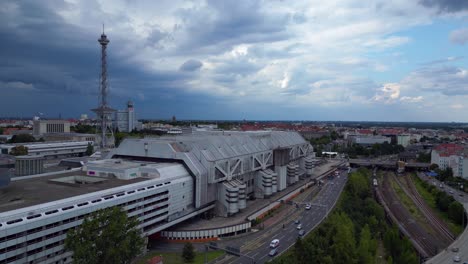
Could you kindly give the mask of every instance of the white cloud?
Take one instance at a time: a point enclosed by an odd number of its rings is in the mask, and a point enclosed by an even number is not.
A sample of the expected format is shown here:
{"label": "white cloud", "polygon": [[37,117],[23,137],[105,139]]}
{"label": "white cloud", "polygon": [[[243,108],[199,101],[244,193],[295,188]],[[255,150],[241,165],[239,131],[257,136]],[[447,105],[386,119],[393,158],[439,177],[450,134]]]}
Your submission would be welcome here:
{"label": "white cloud", "polygon": [[412,97],[406,96],[404,96],[400,98],[400,101],[410,103],[418,103],[422,102],[423,98],[422,96]]}
{"label": "white cloud", "polygon": [[385,84],[379,89],[377,93],[373,98],[374,101],[388,103],[386,104],[393,103],[398,99],[399,99],[401,86],[397,83],[389,83]]}
{"label": "white cloud", "polygon": [[463,29],[458,29],[451,32],[450,35],[450,40],[454,43],[462,45],[466,44],[468,41],[468,28],[461,28]]}
{"label": "white cloud", "polygon": [[0,89],[3,90],[10,89],[14,89],[20,91],[32,91],[36,90],[33,84],[29,83],[19,82],[21,81],[5,82],[1,82],[0,80]]}

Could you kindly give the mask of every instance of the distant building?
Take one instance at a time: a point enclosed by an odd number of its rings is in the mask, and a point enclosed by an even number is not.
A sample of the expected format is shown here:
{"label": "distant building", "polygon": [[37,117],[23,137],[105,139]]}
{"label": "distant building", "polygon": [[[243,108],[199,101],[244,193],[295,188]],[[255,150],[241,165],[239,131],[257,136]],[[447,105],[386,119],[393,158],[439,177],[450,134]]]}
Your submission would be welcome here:
{"label": "distant building", "polygon": [[141,123],[137,121],[135,112],[133,102],[129,101],[127,104],[127,109],[123,110],[119,110],[115,112],[114,123],[114,128],[116,128],[121,132],[130,132],[135,129],[139,130],[140,128],[141,130]]}
{"label": "distant building", "polygon": [[49,133],[44,135],[43,138],[47,141],[91,141],[95,143],[95,144],[99,142],[98,138],[100,138],[95,134],[76,133],[70,132],[72,133]]}
{"label": "distant building", "polygon": [[459,177],[468,178],[468,150],[463,147],[465,146],[454,144],[449,143],[447,144],[441,144],[437,146],[432,150],[431,155],[431,163],[436,164],[443,170],[448,168],[452,169],[453,174],[455,177]]}
{"label": "distant building", "polygon": [[86,151],[88,143],[94,144],[92,141],[80,141],[78,142],[56,142],[34,143],[27,143],[5,144],[0,144],[0,151],[2,154],[6,154],[10,153],[11,149],[15,147],[20,145],[24,146],[28,148],[28,155],[31,156],[57,157],[62,156],[76,156],[83,155]]}
{"label": "distant building", "polygon": [[349,139],[352,143],[362,145],[367,145],[382,144],[386,142],[389,143],[391,143],[391,138],[382,136],[352,136],[348,135],[348,141]]}
{"label": "distant building", "polygon": [[69,133],[70,131],[70,122],[66,120],[35,120],[33,123],[33,135],[36,136],[40,136],[47,133]]}
{"label": "distant building", "polygon": [[397,144],[403,146],[403,147],[407,147],[409,145],[411,140],[411,136],[407,134],[400,134],[402,135],[397,135]]}

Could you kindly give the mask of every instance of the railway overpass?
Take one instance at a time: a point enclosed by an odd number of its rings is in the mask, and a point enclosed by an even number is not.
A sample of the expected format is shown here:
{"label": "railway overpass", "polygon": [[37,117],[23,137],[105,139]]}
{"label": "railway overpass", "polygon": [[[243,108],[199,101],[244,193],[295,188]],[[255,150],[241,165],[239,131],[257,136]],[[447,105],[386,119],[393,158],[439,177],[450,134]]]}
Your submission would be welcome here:
{"label": "railway overpass", "polygon": [[[377,167],[387,169],[397,169],[398,165],[398,160],[385,160],[365,159],[349,159],[349,162],[350,166],[355,167]],[[409,163],[405,163],[405,168],[412,169],[427,169],[430,167],[430,163],[412,162],[407,162]]]}

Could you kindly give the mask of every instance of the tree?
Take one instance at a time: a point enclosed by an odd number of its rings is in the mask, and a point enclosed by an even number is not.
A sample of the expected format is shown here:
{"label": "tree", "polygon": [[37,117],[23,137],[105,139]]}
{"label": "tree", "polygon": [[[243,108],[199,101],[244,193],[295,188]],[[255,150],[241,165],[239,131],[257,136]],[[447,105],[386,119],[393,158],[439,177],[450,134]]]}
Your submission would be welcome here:
{"label": "tree", "polygon": [[184,246],[182,254],[182,256],[185,262],[193,262],[195,257],[195,253],[193,245],[189,242],[187,242]]}
{"label": "tree", "polygon": [[13,137],[7,142],[10,143],[21,143],[36,142],[36,138],[35,140],[34,136],[27,134],[20,134],[18,135],[13,135]]}
{"label": "tree", "polygon": [[89,156],[93,154],[94,150],[94,148],[92,144],[90,143],[88,143],[87,148],[85,154],[85,155]]}
{"label": "tree", "polygon": [[120,207],[111,207],[94,212],[91,216],[87,217],[82,224],[75,229],[71,229],[67,234],[65,241],[65,248],[74,252],[73,259],[74,263],[92,264],[105,263],[130,263],[141,251],[144,244],[144,240],[141,235],[141,231],[137,229],[138,221],[136,218],[128,218],[126,212],[122,211]]}
{"label": "tree", "polygon": [[29,155],[28,154],[28,148],[22,145],[18,145],[20,146],[13,147],[10,152],[9,154],[15,156]]}
{"label": "tree", "polygon": [[372,264],[374,261],[374,255],[373,242],[371,238],[371,235],[369,225],[368,227],[367,223],[361,231],[358,249],[357,251],[359,262],[358,260],[359,263],[368,264]]}
{"label": "tree", "polygon": [[454,202],[451,202],[448,208],[448,215],[449,217],[454,223],[459,224],[461,225],[463,220],[464,214],[464,210],[462,204],[456,201],[452,201]]}

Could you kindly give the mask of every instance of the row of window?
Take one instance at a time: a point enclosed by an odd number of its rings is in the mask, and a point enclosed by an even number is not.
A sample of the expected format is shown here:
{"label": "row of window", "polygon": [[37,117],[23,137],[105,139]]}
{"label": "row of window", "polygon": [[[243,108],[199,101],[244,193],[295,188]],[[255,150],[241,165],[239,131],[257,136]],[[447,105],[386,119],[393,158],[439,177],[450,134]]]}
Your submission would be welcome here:
{"label": "row of window", "polygon": [[[76,220],[80,220],[90,215],[91,213],[83,214],[76,217],[69,218],[64,220],[55,222],[47,225],[27,230],[28,231],[18,233],[3,237],[0,237],[0,243],[6,241],[7,241],[21,237],[25,235],[28,235],[42,231],[44,229],[46,230],[52,228],[68,223],[72,222]],[[169,194],[168,190],[163,192],[147,196],[152,198],[145,199],[148,197],[119,204],[116,206],[124,206],[134,204],[134,203]],[[156,204],[157,203],[163,202],[168,200],[168,198],[164,198],[164,199],[145,204],[140,207],[133,208],[127,211],[129,213],[139,209],[143,209]],[[52,211],[50,211],[45,213],[50,215]],[[66,209],[67,210],[71,209],[62,208],[62,210]],[[78,206],[83,205],[84,204],[78,204]],[[55,212],[59,210],[54,210]],[[96,200],[91,202],[98,201]],[[99,201],[101,200],[103,199],[99,199]]]}
{"label": "row of window", "polygon": [[[0,264],[14,263],[18,260],[28,257],[41,252],[64,244],[64,243],[63,239],[62,241],[58,241],[32,250],[28,251],[25,253],[19,254],[3,260],[0,260]],[[55,253],[57,255],[65,253],[65,249],[63,249]]]}
{"label": "row of window", "polygon": [[[108,200],[128,194],[131,194],[136,192],[137,191],[142,191],[151,189],[165,185],[167,185],[171,183],[172,182],[167,182],[163,184],[161,184],[153,185],[137,189],[136,191],[134,190],[125,192],[121,192],[116,194],[103,196],[102,198],[90,201],[94,204],[100,202],[104,200]],[[23,218],[14,219],[6,222],[6,225],[11,225],[17,223],[22,222],[25,220],[32,220],[32,219],[40,217],[44,215],[49,215],[54,214],[59,212],[59,209],[53,209],[55,210],[48,211],[43,214],[37,214]],[[81,207],[90,204],[88,201],[75,205],[68,206],[61,208],[61,211],[66,211],[75,208]],[[0,227],[4,226],[2,225],[4,224],[0,223]],[[166,194],[169,191],[165,191]],[[152,198],[147,198],[150,199]]]}

